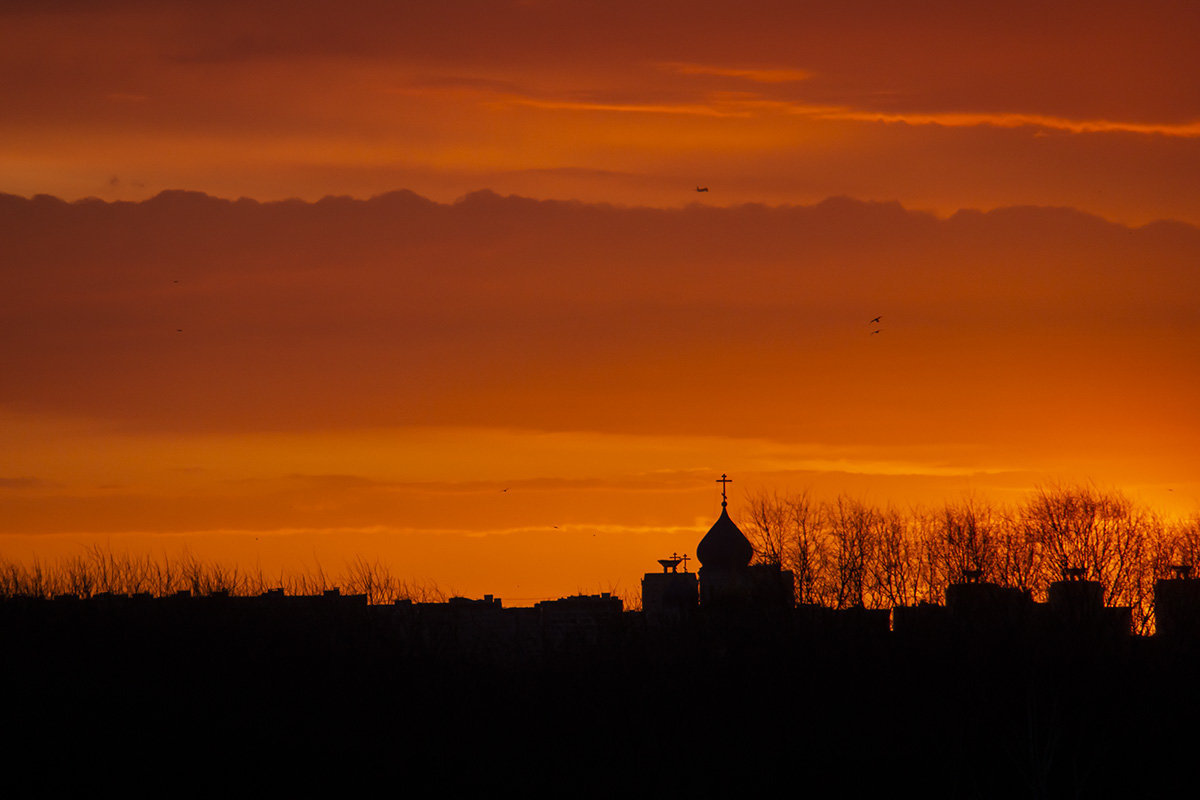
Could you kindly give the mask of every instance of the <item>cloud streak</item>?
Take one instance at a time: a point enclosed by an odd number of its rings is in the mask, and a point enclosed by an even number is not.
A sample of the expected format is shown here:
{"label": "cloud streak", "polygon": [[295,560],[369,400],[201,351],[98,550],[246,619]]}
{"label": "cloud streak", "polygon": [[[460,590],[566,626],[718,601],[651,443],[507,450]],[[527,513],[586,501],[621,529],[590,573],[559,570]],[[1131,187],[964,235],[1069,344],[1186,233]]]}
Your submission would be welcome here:
{"label": "cloud streak", "polygon": [[617,103],[525,98],[512,98],[506,102],[546,110],[615,113],[662,114],[721,117],[748,116],[748,111],[724,110],[710,105],[696,104],[665,104]]}
{"label": "cloud streak", "polygon": [[892,113],[841,108],[808,107],[800,105],[790,107],[790,113],[834,120],[893,123],[955,127],[992,126],[1006,128],[1032,127],[1079,134],[1110,133],[1125,133],[1192,138],[1200,136],[1200,121],[1177,124],[1157,123],[1144,123],[1114,120],[1082,120],[1033,114],[984,112],[972,113],[940,112],[929,113],[911,112]]}
{"label": "cloud streak", "polygon": [[780,83],[793,83],[809,79],[813,74],[806,70],[783,67],[762,67],[742,68],[682,62],[661,64],[662,69],[684,75],[728,77],[742,79],[757,83],[775,84]]}

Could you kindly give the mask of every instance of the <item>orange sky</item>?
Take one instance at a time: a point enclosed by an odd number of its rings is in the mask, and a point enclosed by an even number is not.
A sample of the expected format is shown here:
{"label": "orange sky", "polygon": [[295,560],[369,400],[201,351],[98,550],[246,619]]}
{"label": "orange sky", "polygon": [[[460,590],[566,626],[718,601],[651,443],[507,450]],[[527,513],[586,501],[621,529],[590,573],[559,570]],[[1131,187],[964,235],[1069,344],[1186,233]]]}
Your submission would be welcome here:
{"label": "orange sky", "polygon": [[1176,514],[1200,512],[1200,377],[1200,8],[1193,3],[918,3],[579,3],[129,3],[7,3],[0,12],[0,238],[5,252],[0,285],[0,557],[71,552],[98,538],[118,549],[190,552],[278,569],[320,562],[332,572],[358,554],[385,559],[395,572],[466,594],[524,598],[613,589],[630,593],[655,557],[693,546],[718,510],[715,477],[730,472],[734,518],[745,492],[777,487],[906,504],[960,498],[965,490],[1008,501],[1046,480],[1098,480]]}

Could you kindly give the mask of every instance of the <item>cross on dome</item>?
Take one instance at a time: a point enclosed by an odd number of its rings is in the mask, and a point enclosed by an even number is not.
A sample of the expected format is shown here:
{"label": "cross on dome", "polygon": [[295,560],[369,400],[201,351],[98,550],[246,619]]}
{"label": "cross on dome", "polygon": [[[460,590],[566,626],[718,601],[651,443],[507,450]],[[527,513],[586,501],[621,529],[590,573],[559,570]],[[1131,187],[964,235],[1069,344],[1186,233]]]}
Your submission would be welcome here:
{"label": "cross on dome", "polygon": [[722,474],[721,478],[714,481],[722,484],[722,506],[723,508],[727,506],[726,484],[732,482],[732,480],[727,478],[726,474]]}
{"label": "cross on dome", "polygon": [[749,564],[753,556],[753,549],[750,542],[729,517],[727,511],[727,484],[733,481],[725,473],[716,482],[722,484],[722,509],[718,519],[697,546],[697,558],[703,568],[713,567],[718,570],[727,569],[743,569]]}

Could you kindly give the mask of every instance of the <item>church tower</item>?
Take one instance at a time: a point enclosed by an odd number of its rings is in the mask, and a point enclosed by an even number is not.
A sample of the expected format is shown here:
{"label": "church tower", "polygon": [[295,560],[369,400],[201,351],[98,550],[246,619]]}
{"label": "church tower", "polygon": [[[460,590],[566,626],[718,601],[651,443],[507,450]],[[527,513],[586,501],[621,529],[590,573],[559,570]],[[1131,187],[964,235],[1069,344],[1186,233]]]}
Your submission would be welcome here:
{"label": "church tower", "polygon": [[715,482],[722,483],[722,499],[720,516],[697,546],[697,558],[700,562],[699,577],[700,602],[701,608],[744,608],[791,607],[794,603],[794,575],[789,571],[782,571],[778,565],[751,565],[754,553],[752,544],[728,515],[726,485],[732,481],[724,474]]}

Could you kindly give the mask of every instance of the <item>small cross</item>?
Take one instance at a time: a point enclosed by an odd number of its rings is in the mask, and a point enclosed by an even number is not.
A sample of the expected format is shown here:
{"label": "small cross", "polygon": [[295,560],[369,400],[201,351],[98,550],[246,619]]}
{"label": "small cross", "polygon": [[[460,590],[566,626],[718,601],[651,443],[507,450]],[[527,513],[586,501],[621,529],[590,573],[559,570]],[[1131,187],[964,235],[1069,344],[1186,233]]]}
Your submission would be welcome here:
{"label": "small cross", "polygon": [[726,484],[733,481],[727,478],[726,474],[722,474],[721,478],[715,481],[722,484],[722,506],[725,507],[727,503],[726,490]]}
{"label": "small cross", "polygon": [[680,560],[682,561],[684,574],[687,572],[686,565],[689,558],[686,554],[682,556],[681,555]]}

